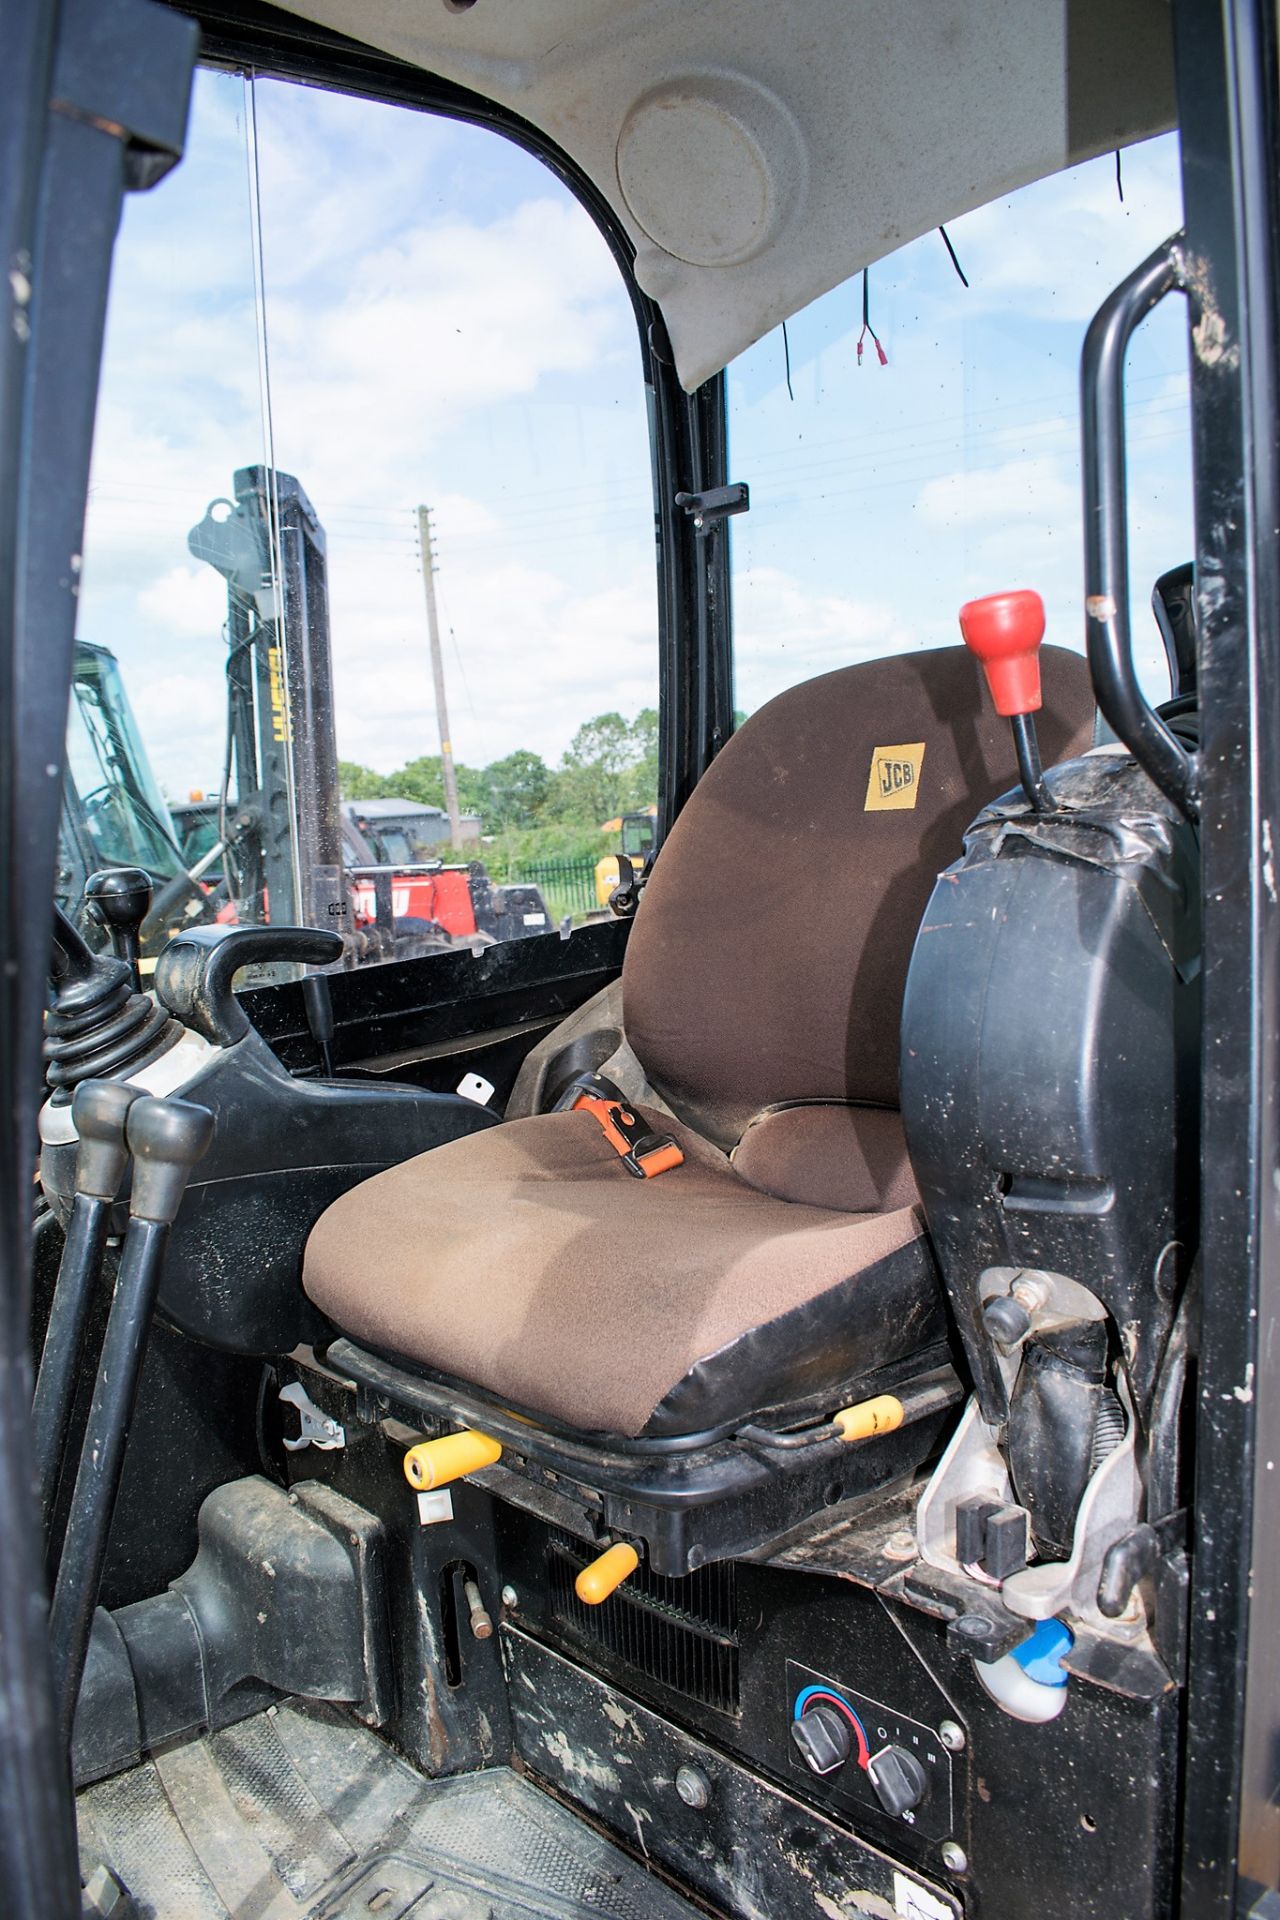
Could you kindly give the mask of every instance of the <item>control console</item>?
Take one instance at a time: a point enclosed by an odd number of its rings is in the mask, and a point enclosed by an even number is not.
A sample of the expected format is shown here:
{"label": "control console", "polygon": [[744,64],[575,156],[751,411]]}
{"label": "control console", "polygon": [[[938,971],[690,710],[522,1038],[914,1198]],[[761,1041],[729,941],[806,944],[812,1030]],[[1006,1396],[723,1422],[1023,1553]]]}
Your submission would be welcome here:
{"label": "control console", "polygon": [[787,1670],[792,1765],[822,1780],[834,1804],[875,1810],[931,1839],[945,1839],[953,1830],[951,1754],[939,1730],[893,1710],[850,1687],[789,1660]]}

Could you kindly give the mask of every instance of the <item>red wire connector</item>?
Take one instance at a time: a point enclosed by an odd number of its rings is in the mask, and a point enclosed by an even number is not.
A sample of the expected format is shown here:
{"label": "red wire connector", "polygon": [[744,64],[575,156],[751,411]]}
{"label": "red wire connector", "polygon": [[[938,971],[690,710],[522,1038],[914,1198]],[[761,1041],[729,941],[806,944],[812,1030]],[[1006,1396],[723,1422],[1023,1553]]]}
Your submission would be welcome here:
{"label": "red wire connector", "polygon": [[879,338],[871,324],[869,316],[869,293],[868,270],[864,268],[863,275],[862,327],[856,343],[856,357],[858,365],[862,364],[865,339],[869,335],[881,365],[888,366],[888,356]]}

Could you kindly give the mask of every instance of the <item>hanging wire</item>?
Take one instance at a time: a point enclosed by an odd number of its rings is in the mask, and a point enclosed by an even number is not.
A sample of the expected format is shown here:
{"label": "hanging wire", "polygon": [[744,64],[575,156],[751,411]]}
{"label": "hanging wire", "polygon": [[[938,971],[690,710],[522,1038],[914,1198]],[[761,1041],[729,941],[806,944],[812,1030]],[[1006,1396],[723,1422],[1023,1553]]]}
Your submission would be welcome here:
{"label": "hanging wire", "polygon": [[[255,68],[249,68],[242,78],[243,95],[247,103],[246,124],[247,163],[249,176],[250,229],[259,356],[260,401],[266,444],[269,500],[268,523],[269,558],[276,598],[280,664],[285,690],[285,727],[292,729],[287,647],[284,643],[285,626],[292,612],[285,602],[285,575],[280,530],[280,507],[275,445],[268,326],[259,139]],[[299,804],[295,788],[293,752],[284,754],[285,784],[289,814],[290,856],[295,897],[300,901],[305,897],[298,828]]]}
{"label": "hanging wire", "polygon": [[782,333],[786,384],[789,398],[794,404],[794,393],[792,384],[791,365],[788,333],[785,319],[782,323]]}
{"label": "hanging wire", "polygon": [[888,364],[888,356],[870,320],[869,307],[869,269],[864,268],[863,273],[862,308],[862,327],[856,343],[856,355],[858,366],[862,363],[865,340],[869,334],[880,363],[884,367]]}
{"label": "hanging wire", "polygon": [[1121,150],[1117,148],[1115,152],[1115,165],[1116,185],[1120,203],[1124,203],[1124,193],[1122,175],[1122,169]]}
{"label": "hanging wire", "polygon": [[944,226],[940,225],[938,229],[955,270],[964,287],[969,288],[970,283],[960,263],[952,242]]}
{"label": "hanging wire", "polygon": [[463,686],[468,707],[477,729],[483,735],[483,731],[470,686],[462,654],[453,624],[451,610],[441,581],[437,573],[437,593],[445,627],[452,645],[455,661]]}
{"label": "hanging wire", "polygon": [[246,103],[246,157],[249,175],[249,214],[257,333],[260,403],[269,481],[270,503],[268,534],[273,581],[279,596],[282,623],[285,615],[283,603],[284,568],[280,542],[280,523],[268,329],[256,82],[256,69],[250,68],[241,79]]}

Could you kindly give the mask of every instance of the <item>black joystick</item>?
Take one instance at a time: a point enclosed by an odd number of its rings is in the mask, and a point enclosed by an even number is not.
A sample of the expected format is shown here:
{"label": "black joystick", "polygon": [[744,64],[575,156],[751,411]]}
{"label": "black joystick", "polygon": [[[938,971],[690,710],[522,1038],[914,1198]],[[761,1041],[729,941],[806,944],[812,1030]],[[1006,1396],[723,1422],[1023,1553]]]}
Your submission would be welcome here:
{"label": "black joystick", "polygon": [[62,1735],[69,1741],[120,1478],[126,1441],[169,1234],[193,1169],[209,1147],[215,1121],[208,1109],[175,1099],[142,1097],[129,1104],[123,1132],[134,1162],[129,1222],[107,1319],[50,1612],[50,1637]]}
{"label": "black joystick", "polygon": [[43,1518],[46,1530],[51,1527],[93,1292],[99,1281],[114,1201],[129,1163],[126,1129],[129,1113],[142,1090],[119,1081],[90,1079],[77,1085],[72,1102],[72,1115],[78,1137],[74,1198],[52,1302],[33,1402],[32,1426]]}
{"label": "black joystick", "polygon": [[130,1076],[157,1057],[180,1038],[181,1028],[150,997],[135,990],[129,962],[92,951],[76,928],[55,903],[50,972],[53,1002],[47,1015],[44,1046],[47,1082],[63,1105],[70,1099],[69,1089],[89,1078]]}
{"label": "black joystick", "polygon": [[87,911],[109,934],[114,955],[131,966],[134,989],[140,987],[139,964],[141,926],[150,908],[153,890],[150,876],[142,869],[131,866],[94,871],[85,882],[84,897]]}

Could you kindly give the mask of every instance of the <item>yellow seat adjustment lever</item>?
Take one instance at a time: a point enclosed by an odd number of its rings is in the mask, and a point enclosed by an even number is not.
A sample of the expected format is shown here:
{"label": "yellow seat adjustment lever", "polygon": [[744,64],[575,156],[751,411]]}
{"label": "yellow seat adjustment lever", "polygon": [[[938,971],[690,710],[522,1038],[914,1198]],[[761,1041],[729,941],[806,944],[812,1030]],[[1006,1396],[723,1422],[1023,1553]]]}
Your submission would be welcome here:
{"label": "yellow seat adjustment lever", "polygon": [[502,1451],[501,1443],[477,1430],[465,1430],[416,1444],[406,1452],[403,1462],[404,1473],[411,1486],[420,1491],[438,1488],[499,1461]]}
{"label": "yellow seat adjustment lever", "polygon": [[640,1566],[640,1555],[629,1543],[621,1542],[610,1547],[595,1560],[579,1572],[575,1581],[575,1591],[579,1599],[586,1605],[600,1605]]}
{"label": "yellow seat adjustment lever", "polygon": [[833,1424],[839,1428],[842,1440],[853,1442],[896,1431],[903,1423],[905,1407],[899,1398],[890,1394],[882,1394],[838,1411],[832,1416]]}

